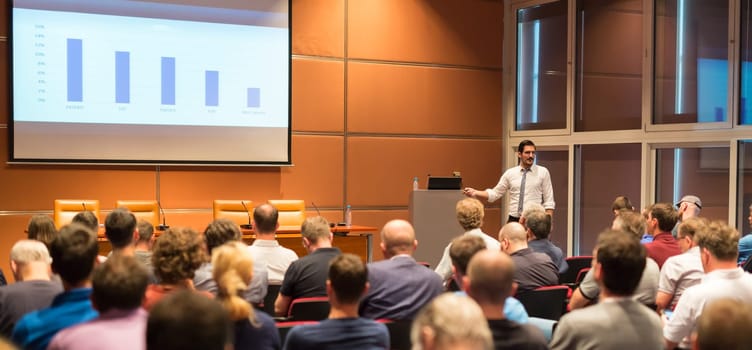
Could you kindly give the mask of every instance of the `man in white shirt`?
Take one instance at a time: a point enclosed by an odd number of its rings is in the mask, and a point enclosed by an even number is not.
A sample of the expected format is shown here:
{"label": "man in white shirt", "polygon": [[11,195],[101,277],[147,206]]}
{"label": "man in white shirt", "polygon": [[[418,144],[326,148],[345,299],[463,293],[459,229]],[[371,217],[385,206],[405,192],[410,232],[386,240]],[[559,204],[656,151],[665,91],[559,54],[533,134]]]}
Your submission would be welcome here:
{"label": "man in white shirt", "polygon": [[256,238],[249,249],[254,259],[255,264],[259,264],[267,267],[269,285],[280,285],[287,269],[292,262],[298,259],[297,255],[293,250],[281,246],[275,238],[278,227],[278,210],[273,206],[269,204],[262,204],[254,209],[253,218],[253,225]]}
{"label": "man in white shirt", "polygon": [[657,311],[661,312],[665,309],[669,309],[673,310],[684,291],[688,288],[699,283],[704,275],[702,264],[700,258],[700,249],[694,241],[694,237],[697,232],[707,229],[707,220],[697,217],[692,217],[683,222],[679,226],[677,236],[677,241],[683,253],[668,258],[661,269],[656,300]]}
{"label": "man in white shirt", "polygon": [[701,230],[695,234],[695,240],[700,249],[700,256],[703,268],[706,274],[702,279],[701,283],[686,289],[677,304],[672,316],[665,325],[663,331],[667,349],[673,349],[684,339],[690,336],[693,329],[706,304],[721,298],[733,298],[748,303],[752,303],[752,275],[744,272],[737,264],[739,233],[722,221],[715,221],[708,224],[707,230]]}
{"label": "man in white shirt", "polygon": [[553,215],[555,204],[550,175],[547,168],[534,164],[536,147],[532,141],[524,140],[518,145],[517,156],[519,160],[519,165],[509,169],[504,173],[495,187],[481,191],[470,187],[464,188],[463,193],[469,197],[486,199],[490,202],[494,202],[509,192],[509,216],[508,221],[519,221],[524,205],[530,203],[538,203],[543,205],[549,215]]}
{"label": "man in white shirt", "polygon": [[[465,235],[473,235],[481,237],[484,241],[487,249],[496,250],[500,250],[500,242],[492,237],[483,232],[480,228],[483,224],[484,212],[484,205],[479,200],[471,198],[466,198],[457,202],[456,209],[457,219],[460,225],[465,231]],[[435,272],[441,276],[442,280],[446,281],[452,274],[452,265],[449,253],[451,242],[444,250],[442,257],[435,270]]]}

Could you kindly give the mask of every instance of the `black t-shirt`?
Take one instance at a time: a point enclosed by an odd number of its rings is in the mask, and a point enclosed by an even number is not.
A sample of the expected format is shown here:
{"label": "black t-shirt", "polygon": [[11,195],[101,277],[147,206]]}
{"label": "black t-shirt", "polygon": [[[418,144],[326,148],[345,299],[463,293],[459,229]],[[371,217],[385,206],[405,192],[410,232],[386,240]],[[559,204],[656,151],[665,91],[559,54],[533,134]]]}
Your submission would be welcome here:
{"label": "black t-shirt", "polygon": [[541,331],[534,326],[527,324],[521,324],[505,319],[501,320],[487,320],[492,333],[495,350],[508,349],[536,350],[541,349],[549,349],[547,341]]}
{"label": "black t-shirt", "polygon": [[55,281],[31,280],[0,287],[0,333],[9,339],[16,323],[22,316],[29,312],[49,307],[55,297],[64,291],[60,282]]}
{"label": "black t-shirt", "polygon": [[259,324],[258,328],[255,327],[246,319],[235,322],[235,337],[234,341],[235,349],[243,349],[276,350],[281,348],[280,337],[274,321],[270,316],[263,312],[259,311],[255,311],[256,320]]}
{"label": "black t-shirt", "polygon": [[281,286],[280,293],[285,296],[291,297],[293,300],[297,298],[307,297],[326,296],[326,281],[328,277],[328,270],[330,261],[342,252],[337,248],[319,248],[312,253],[291,263],[286,272]]}

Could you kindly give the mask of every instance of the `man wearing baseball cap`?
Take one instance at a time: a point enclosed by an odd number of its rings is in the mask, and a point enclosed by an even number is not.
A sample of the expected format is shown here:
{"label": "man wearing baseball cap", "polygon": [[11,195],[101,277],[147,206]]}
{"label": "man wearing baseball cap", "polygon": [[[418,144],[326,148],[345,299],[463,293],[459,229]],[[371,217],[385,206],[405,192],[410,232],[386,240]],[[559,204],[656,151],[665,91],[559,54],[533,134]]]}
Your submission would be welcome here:
{"label": "man wearing baseball cap", "polygon": [[688,219],[694,217],[698,217],[702,208],[702,204],[701,200],[698,196],[692,195],[685,195],[675,204],[678,209],[678,213],[679,219],[676,224],[672,230],[672,234],[675,238],[677,237],[678,229],[679,224]]}

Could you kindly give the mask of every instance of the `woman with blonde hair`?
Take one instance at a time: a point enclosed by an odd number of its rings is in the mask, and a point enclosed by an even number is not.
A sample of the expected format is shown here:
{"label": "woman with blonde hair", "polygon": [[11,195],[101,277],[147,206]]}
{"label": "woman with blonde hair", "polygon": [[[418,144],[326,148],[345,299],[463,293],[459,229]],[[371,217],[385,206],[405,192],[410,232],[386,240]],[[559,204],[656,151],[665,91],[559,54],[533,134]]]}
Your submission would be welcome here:
{"label": "woman with blonde hair", "polygon": [[241,295],[248,286],[252,278],[253,272],[253,259],[246,245],[240,242],[232,241],[212,250],[213,279],[216,281],[218,289],[217,298],[228,312],[231,320],[234,324],[235,349],[281,349],[279,334],[273,319],[265,313],[254,309]]}

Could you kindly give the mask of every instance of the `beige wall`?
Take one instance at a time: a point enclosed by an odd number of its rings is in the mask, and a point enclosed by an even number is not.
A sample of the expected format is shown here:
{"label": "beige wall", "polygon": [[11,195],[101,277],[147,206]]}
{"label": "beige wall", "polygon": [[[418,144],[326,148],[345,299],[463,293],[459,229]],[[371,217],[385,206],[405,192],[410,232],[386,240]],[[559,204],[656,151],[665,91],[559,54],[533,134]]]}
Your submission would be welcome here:
{"label": "beige wall", "polygon": [[[80,198],[99,199],[106,214],[118,199],[153,199],[158,192],[171,226],[187,225],[201,230],[211,219],[212,199],[248,198],[257,203],[275,198],[300,199],[316,203],[330,221],[342,221],[342,207],[349,202],[353,207],[355,224],[378,226],[393,218],[406,218],[409,193],[413,176],[419,176],[424,187],[426,174],[449,175],[454,170],[461,171],[467,185],[493,187],[501,173],[502,111],[501,100],[502,32],[503,5],[501,1],[409,0],[293,0],[292,87],[293,167],[161,167],[63,166],[7,165],[9,112],[0,115],[0,264],[6,272],[10,246],[24,235],[23,230],[32,213],[51,214],[55,198]],[[0,65],[0,106],[8,111],[8,63]],[[486,233],[499,232],[500,206],[494,205],[487,214]],[[0,8],[0,36],[8,36],[8,0]],[[0,42],[0,57],[9,58],[7,39]],[[373,258],[382,258],[377,250]]]}

